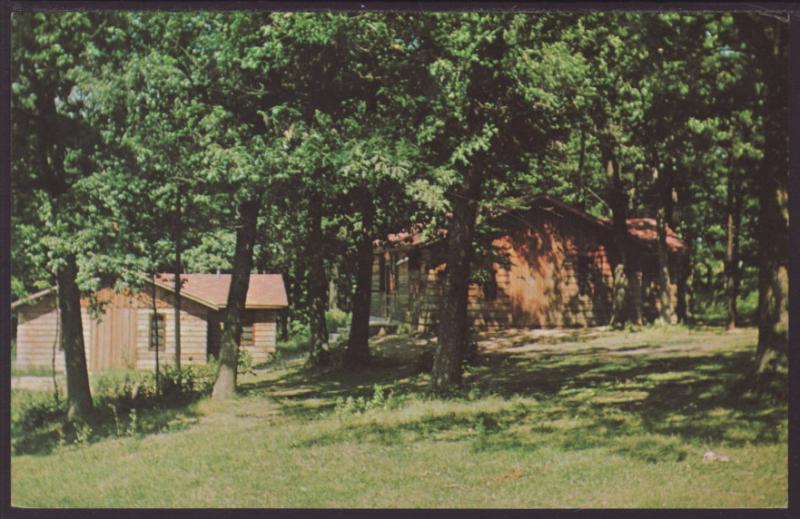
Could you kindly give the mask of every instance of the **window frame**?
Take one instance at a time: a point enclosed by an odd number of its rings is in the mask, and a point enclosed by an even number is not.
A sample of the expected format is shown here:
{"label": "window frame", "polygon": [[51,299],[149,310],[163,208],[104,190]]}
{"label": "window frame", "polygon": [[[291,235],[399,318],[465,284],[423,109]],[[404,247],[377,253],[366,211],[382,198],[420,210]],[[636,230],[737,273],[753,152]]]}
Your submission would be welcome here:
{"label": "window frame", "polygon": [[486,280],[481,283],[481,291],[483,300],[491,302],[497,301],[499,289],[496,276],[497,276],[497,271],[493,268],[490,270],[491,274]]}
{"label": "window frame", "polygon": [[386,265],[385,254],[381,253],[379,256],[379,291],[383,293],[387,292],[386,281],[387,283]]}
{"label": "window frame", "polygon": [[[242,331],[239,342],[239,347],[243,347],[250,348],[255,346],[255,342],[256,337],[255,330],[255,320],[254,316],[248,315],[246,311],[242,318],[241,324],[242,328]],[[249,341],[245,344],[245,331],[246,327],[250,329],[250,337]]]}
{"label": "window frame", "polygon": [[574,263],[575,267],[575,275],[578,291],[578,295],[583,296],[592,296],[592,271],[594,268],[594,257],[588,253],[584,252],[576,255]]}
{"label": "window frame", "polygon": [[[154,313],[150,312],[148,315],[148,321],[149,325],[148,330],[148,351],[156,352],[156,348],[153,339],[153,331],[154,321],[160,321],[163,335],[163,341],[159,341],[158,346],[158,351],[166,351],[167,336],[166,321],[166,315],[163,313]],[[157,323],[155,327],[159,327]],[[158,330],[156,330],[156,334],[158,334]]]}

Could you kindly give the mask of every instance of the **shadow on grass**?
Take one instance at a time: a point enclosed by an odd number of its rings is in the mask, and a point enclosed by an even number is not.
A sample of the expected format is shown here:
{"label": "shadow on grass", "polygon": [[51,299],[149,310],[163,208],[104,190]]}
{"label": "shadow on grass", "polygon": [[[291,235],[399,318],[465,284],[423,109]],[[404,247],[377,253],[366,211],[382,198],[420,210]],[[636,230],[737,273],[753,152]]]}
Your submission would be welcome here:
{"label": "shadow on grass", "polygon": [[384,355],[374,355],[367,368],[361,369],[350,369],[345,367],[315,368],[304,366],[293,369],[277,379],[251,383],[243,383],[237,389],[238,393],[245,396],[262,396],[270,398],[281,406],[283,412],[288,415],[301,418],[312,419],[323,413],[333,410],[337,398],[356,397],[367,397],[372,394],[375,385],[390,387],[395,394],[407,394],[425,389],[416,376],[421,372],[413,362]]}
{"label": "shadow on grass", "polygon": [[[504,403],[517,396],[517,404],[479,412],[462,405],[439,416],[422,415],[403,422],[378,416],[368,423],[344,421],[338,429],[299,440],[295,444],[296,448],[353,440],[395,444],[428,437],[438,441],[469,440],[476,451],[499,449],[536,449],[551,443],[567,451],[603,447],[624,455],[649,462],[682,460],[694,450],[720,445],[773,444],[786,441],[786,400],[752,396],[746,390],[753,359],[751,351],[718,349],[669,351],[644,343],[618,348],[592,347],[583,343],[579,351],[540,350],[526,356],[500,350],[482,353],[467,371],[466,384],[484,394],[498,395]],[[375,366],[363,371],[298,369],[274,381],[251,385],[243,390],[250,394],[271,394],[290,415],[311,419],[334,408],[336,398],[368,396],[374,384],[380,384],[396,394],[420,393],[425,390],[413,361],[392,359],[391,354],[381,357]]]}

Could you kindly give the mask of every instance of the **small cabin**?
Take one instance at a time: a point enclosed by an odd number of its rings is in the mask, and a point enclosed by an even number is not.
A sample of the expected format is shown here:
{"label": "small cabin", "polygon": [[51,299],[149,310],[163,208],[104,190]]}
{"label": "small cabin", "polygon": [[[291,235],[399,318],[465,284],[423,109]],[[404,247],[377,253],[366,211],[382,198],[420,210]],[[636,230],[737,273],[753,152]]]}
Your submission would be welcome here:
{"label": "small cabin", "polygon": [[[82,326],[88,369],[93,372],[115,369],[154,369],[157,352],[160,364],[175,364],[175,316],[174,275],[160,274],[153,278],[148,278],[143,289],[138,294],[127,291],[119,293],[108,287],[95,293],[101,311],[96,315],[90,309],[88,296],[81,299]],[[203,364],[219,354],[220,338],[231,278],[231,274],[181,274],[181,300],[180,321],[182,365]],[[50,288],[12,303],[17,320],[16,367],[20,369],[51,367],[54,354],[56,370],[64,371],[65,359],[60,347],[60,319],[55,288]],[[254,363],[265,362],[276,347],[276,324],[279,312],[289,306],[282,277],[278,274],[251,274],[245,306],[245,315],[240,347],[251,355]]]}
{"label": "small cabin", "polygon": [[[490,274],[481,283],[472,283],[469,289],[468,312],[473,325],[480,329],[497,329],[509,327],[580,327],[609,324],[612,315],[613,267],[619,256],[610,222],[598,219],[581,210],[549,197],[538,197],[527,209],[508,212],[488,221],[487,240],[491,243],[496,260],[491,262]],[[406,323],[419,330],[435,330],[443,296],[446,268],[446,236],[443,230],[430,237],[423,236],[418,225],[416,230],[390,235],[376,247],[373,264],[371,304],[371,318],[379,322]],[[642,289],[642,305],[645,319],[654,319],[659,312],[658,237],[656,220],[647,218],[635,218],[627,220],[629,233],[624,251],[638,268]],[[667,244],[671,282],[676,279],[682,267],[686,247],[677,235],[667,228]],[[677,290],[674,281],[669,286],[674,305],[677,301]]]}

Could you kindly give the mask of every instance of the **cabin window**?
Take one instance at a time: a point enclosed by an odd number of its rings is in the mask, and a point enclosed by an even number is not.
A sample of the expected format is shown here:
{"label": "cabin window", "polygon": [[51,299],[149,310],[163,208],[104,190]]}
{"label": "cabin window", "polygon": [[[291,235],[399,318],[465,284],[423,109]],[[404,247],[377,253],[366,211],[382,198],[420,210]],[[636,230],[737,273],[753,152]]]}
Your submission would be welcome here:
{"label": "cabin window", "polygon": [[385,255],[381,254],[379,257],[379,292],[386,292],[386,266]]}
{"label": "cabin window", "polygon": [[578,256],[576,264],[576,274],[578,285],[578,291],[580,295],[591,295],[591,284],[590,279],[593,262],[591,256],[583,254]]}
{"label": "cabin window", "polygon": [[386,269],[386,293],[396,293],[398,289],[398,267],[397,256],[394,254],[389,254],[389,264]]}
{"label": "cabin window", "polygon": [[487,301],[494,301],[497,299],[498,291],[498,287],[496,277],[494,270],[492,270],[487,280],[484,281],[481,286],[482,287],[483,299]]}
{"label": "cabin window", "polygon": [[240,341],[240,347],[250,347],[254,346],[254,322],[252,316],[244,316],[242,319],[242,329]]}
{"label": "cabin window", "polygon": [[419,250],[412,250],[408,256],[408,267],[409,271],[418,271],[421,266],[421,255]]}
{"label": "cabin window", "polygon": [[163,314],[158,314],[152,315],[151,313],[150,318],[149,349],[151,351],[155,351],[157,344],[159,352],[165,350],[166,335],[165,330],[165,319]]}

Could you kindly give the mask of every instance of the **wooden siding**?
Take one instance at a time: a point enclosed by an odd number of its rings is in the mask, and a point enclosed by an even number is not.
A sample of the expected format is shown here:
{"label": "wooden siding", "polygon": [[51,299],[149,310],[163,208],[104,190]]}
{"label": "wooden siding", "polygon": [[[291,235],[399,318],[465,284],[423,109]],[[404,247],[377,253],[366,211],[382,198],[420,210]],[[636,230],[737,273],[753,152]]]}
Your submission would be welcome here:
{"label": "wooden siding", "polygon": [[56,349],[56,369],[61,371],[64,369],[65,361],[63,353],[55,343],[56,339],[58,314],[56,307],[56,298],[52,295],[47,295],[29,305],[25,306],[23,311],[18,312],[17,341],[16,367],[22,369],[37,367],[51,367],[54,344]]}
{"label": "wooden siding", "polygon": [[[503,225],[507,231],[493,241],[493,246],[507,255],[506,267],[495,264],[496,297],[487,299],[481,286],[470,284],[468,312],[475,326],[481,329],[495,329],[512,326],[521,327],[552,327],[593,326],[607,324],[611,319],[613,275],[610,256],[614,257],[615,251],[611,235],[582,220],[535,208],[525,213],[522,219],[511,219]],[[442,303],[446,265],[443,261],[445,242],[440,242],[433,246],[379,253],[385,255],[388,266],[390,254],[397,254],[400,267],[396,294],[380,291],[378,254],[373,264],[371,315],[389,318],[421,330],[436,331],[438,313]],[[637,249],[627,251],[642,262],[643,302],[648,315],[657,310],[657,272],[653,264],[656,258]],[[419,269],[410,271],[407,267],[409,254],[419,254]],[[670,288],[676,302],[676,288],[674,283]],[[579,262],[584,262],[580,273]]]}
{"label": "wooden siding", "polygon": [[254,330],[254,345],[246,349],[251,355],[255,364],[266,362],[271,354],[275,352],[276,348],[276,328],[277,312],[270,310],[248,310],[248,312],[253,314]]}
{"label": "wooden siding", "polygon": [[[154,371],[156,352],[149,348],[150,320],[152,316],[152,295],[144,292],[135,295],[117,294],[111,289],[103,289],[97,292],[98,301],[104,302],[102,314],[93,318],[90,314],[86,297],[81,302],[82,327],[87,358],[87,366],[90,371],[132,368]],[[53,346],[56,339],[58,314],[55,294],[50,294],[18,309],[17,346],[16,366],[21,369],[51,366]],[[188,299],[183,299],[180,316],[181,328],[181,365],[206,364],[210,340],[215,335],[209,332],[208,319],[218,317],[218,313]],[[251,355],[255,363],[265,363],[276,348],[276,323],[278,312],[274,310],[248,310],[254,321],[254,344],[245,348]],[[156,294],[156,311],[165,318],[165,345],[158,353],[160,365],[175,364],[174,319],[173,293],[158,287]],[[63,351],[56,349],[56,369],[63,372],[65,363]]]}
{"label": "wooden siding", "polygon": [[[243,346],[243,350],[249,352],[256,364],[266,362],[276,349],[276,331],[277,311],[271,310],[246,310],[253,318],[253,326],[254,342],[252,346]],[[212,312],[209,316],[208,348],[210,352],[218,353],[221,334],[221,322],[224,316],[221,312]]]}
{"label": "wooden siding", "polygon": [[[181,324],[181,366],[189,365],[205,364],[207,360],[207,320],[208,308],[185,298],[181,302],[180,320]],[[136,299],[137,312],[136,369],[155,370],[156,352],[149,348],[150,320],[153,313],[152,308],[152,296],[148,293],[139,293]],[[175,330],[174,297],[172,293],[159,287],[156,292],[156,304],[157,312],[164,316],[166,338],[164,347],[158,352],[159,364],[163,365],[167,364],[174,365],[175,361],[175,343],[174,336]]]}

